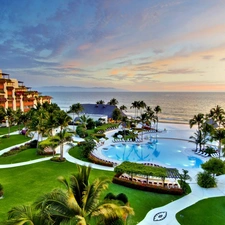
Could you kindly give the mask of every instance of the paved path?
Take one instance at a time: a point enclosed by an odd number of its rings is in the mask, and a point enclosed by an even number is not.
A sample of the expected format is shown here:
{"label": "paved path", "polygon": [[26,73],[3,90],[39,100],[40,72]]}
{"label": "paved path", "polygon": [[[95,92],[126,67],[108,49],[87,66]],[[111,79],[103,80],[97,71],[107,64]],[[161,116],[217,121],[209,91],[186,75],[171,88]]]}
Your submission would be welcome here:
{"label": "paved path", "polygon": [[[178,212],[189,206],[194,204],[200,200],[203,199],[212,197],[223,196],[225,195],[225,175],[220,176],[217,178],[218,184],[216,188],[211,188],[207,189],[199,187],[196,182],[196,174],[203,170],[199,169],[190,169],[189,174],[192,178],[190,184],[192,191],[190,194],[166,205],[152,210],[148,212],[146,216],[138,225],[179,225],[175,217]],[[157,133],[158,137],[174,137],[183,139],[187,139],[193,134],[194,130],[190,130],[188,125],[178,124],[160,124],[159,128],[163,130],[166,129],[166,131],[161,133]],[[86,162],[73,158],[68,152],[70,145],[64,145],[64,152],[65,150],[64,156],[69,162],[81,165],[89,166],[91,164],[92,168],[110,171],[113,171],[113,168],[106,167]],[[0,165],[0,168],[8,168],[26,165],[48,160],[52,157],[47,157],[41,159],[33,160],[25,162],[12,164]],[[111,143],[112,137],[112,131],[106,133],[106,135],[109,139],[107,140],[105,144]],[[12,147],[5,149],[0,151],[0,155],[7,151],[9,151]],[[57,154],[60,149],[56,149]]]}

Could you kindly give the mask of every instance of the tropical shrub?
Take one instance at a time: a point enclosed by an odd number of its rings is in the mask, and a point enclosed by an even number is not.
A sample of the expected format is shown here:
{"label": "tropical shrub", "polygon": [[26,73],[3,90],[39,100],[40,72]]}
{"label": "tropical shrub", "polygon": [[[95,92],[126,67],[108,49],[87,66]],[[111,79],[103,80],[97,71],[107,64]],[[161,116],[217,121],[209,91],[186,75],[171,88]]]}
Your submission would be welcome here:
{"label": "tropical shrub", "polygon": [[79,135],[79,137],[84,138],[88,136],[88,134],[86,130],[83,126],[77,126],[76,131],[77,135]]}
{"label": "tropical shrub", "polygon": [[125,204],[129,203],[128,202],[128,197],[123,193],[121,193],[117,195],[116,198],[117,200],[121,201]]}
{"label": "tropical shrub", "polygon": [[37,146],[37,142],[39,141],[36,140],[31,141],[29,144],[31,149],[32,148],[36,148]]}
{"label": "tropical shrub", "polygon": [[205,151],[207,153],[211,155],[211,154],[216,153],[215,149],[214,148],[210,146],[206,146]]}
{"label": "tropical shrub", "polygon": [[67,160],[65,158],[61,159],[60,156],[55,156],[50,159],[50,160],[54,162],[64,162]]}
{"label": "tropical shrub", "polygon": [[216,175],[220,175],[225,173],[225,164],[221,159],[217,158],[212,158],[210,159],[206,162],[201,165],[202,169],[208,172],[214,176]]}
{"label": "tropical shrub", "polygon": [[0,184],[0,197],[4,196],[3,195],[3,187],[1,183]]}
{"label": "tropical shrub", "polygon": [[216,185],[216,180],[209,172],[205,171],[203,172],[201,172],[197,174],[197,181],[198,185],[202,187],[207,188],[215,187]]}

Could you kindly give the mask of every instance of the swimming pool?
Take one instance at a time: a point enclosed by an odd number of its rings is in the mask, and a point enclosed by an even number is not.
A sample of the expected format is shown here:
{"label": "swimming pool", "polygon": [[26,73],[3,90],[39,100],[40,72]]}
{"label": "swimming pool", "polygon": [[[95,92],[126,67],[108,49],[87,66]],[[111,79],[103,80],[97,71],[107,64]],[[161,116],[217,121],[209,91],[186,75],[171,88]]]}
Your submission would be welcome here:
{"label": "swimming pool", "polygon": [[122,161],[139,162],[146,162],[156,164],[163,165],[167,167],[188,168],[199,168],[203,161],[194,154],[190,151],[185,151],[188,149],[194,149],[196,144],[186,141],[179,140],[173,139],[154,139],[150,142],[144,143],[116,143],[102,149],[102,154],[106,157],[112,160]]}

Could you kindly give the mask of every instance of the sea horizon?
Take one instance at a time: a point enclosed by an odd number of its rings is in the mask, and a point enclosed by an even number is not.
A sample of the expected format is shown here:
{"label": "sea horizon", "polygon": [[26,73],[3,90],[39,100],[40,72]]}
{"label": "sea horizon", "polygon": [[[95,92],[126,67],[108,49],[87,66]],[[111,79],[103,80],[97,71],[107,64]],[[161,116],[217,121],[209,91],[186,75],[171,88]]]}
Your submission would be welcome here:
{"label": "sea horizon", "polygon": [[195,115],[199,113],[203,113],[204,114],[209,113],[210,109],[218,105],[225,109],[225,92],[131,92],[86,92],[68,92],[53,91],[41,93],[52,97],[52,103],[57,103],[62,110],[68,111],[70,106],[77,103],[86,103],[95,104],[97,101],[102,100],[107,104],[112,98],[116,98],[119,102],[118,107],[124,104],[127,108],[127,113],[125,110],[125,114],[133,116],[134,114],[134,109],[130,108],[132,102],[137,101],[144,101],[148,107],[149,106],[153,108],[158,105],[161,107],[162,111],[159,115],[159,122],[183,123],[187,123]]}

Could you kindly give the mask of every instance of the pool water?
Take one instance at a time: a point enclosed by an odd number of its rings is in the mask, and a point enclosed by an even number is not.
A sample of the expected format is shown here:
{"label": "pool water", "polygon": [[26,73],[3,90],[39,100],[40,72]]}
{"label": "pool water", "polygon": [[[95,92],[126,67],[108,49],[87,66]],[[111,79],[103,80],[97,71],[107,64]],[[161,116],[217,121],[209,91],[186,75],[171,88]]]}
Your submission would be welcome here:
{"label": "pool water", "polygon": [[199,158],[194,153],[190,155],[192,151],[188,151],[189,155],[186,150],[187,149],[191,150],[195,148],[195,144],[187,141],[168,139],[156,139],[158,140],[153,139],[151,142],[143,143],[116,143],[111,145],[106,148],[102,149],[102,154],[106,157],[112,160],[124,161],[137,162],[144,162],[156,164],[163,165],[167,167],[192,168],[199,168],[203,161]]}

